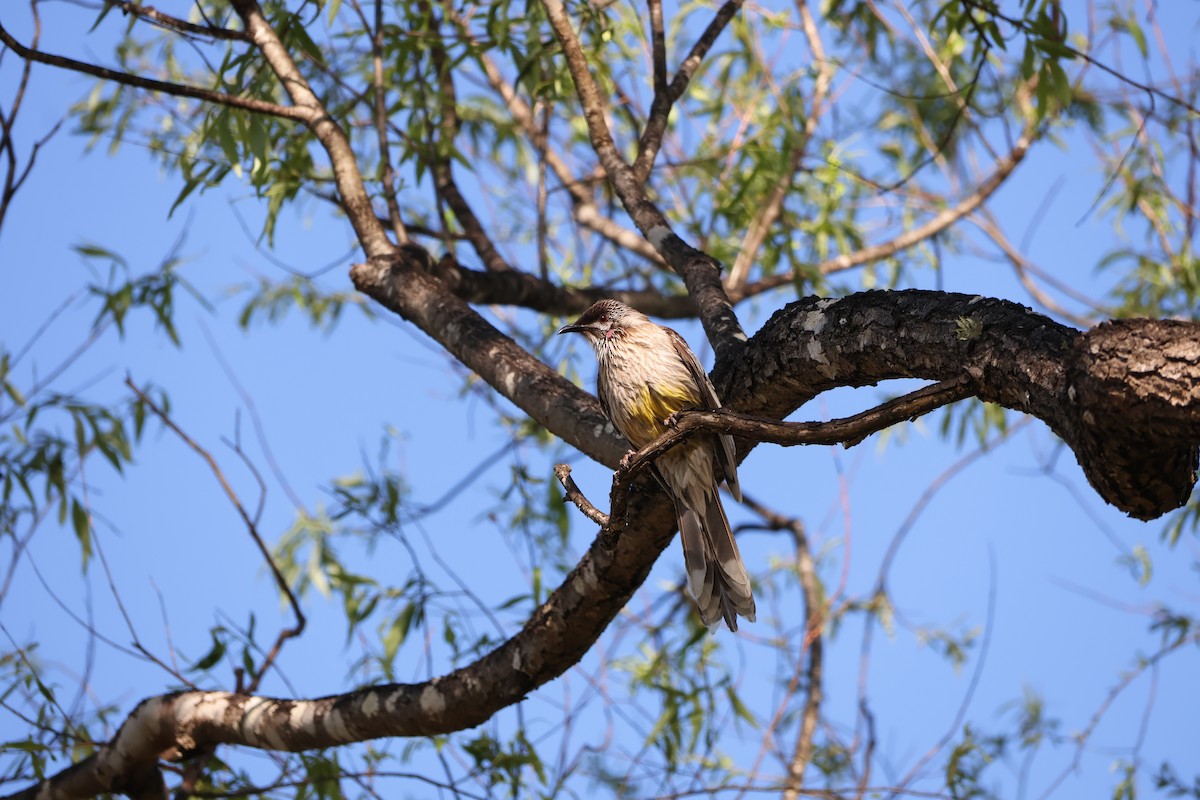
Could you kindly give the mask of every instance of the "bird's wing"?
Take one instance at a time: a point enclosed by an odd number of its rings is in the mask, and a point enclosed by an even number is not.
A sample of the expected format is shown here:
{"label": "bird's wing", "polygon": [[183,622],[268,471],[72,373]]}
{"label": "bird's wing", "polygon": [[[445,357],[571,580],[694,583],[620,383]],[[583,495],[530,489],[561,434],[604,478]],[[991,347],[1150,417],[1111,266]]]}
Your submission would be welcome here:
{"label": "bird's wing", "polygon": [[[721,402],[710,379],[697,358],[685,341],[675,330],[663,327],[672,343],[679,358],[687,368],[699,388],[702,401],[706,410],[721,409]],[[732,436],[720,434],[715,437],[719,445],[714,449],[718,463],[724,476],[730,492],[736,501],[741,502],[742,496],[736,472],[736,448]]]}

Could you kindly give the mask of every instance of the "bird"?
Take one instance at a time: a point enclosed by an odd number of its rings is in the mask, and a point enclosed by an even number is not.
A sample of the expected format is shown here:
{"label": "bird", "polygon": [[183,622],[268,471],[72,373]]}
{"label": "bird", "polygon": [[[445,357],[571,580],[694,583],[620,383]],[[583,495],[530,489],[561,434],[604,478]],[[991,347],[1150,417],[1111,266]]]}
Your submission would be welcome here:
{"label": "bird", "polygon": [[[561,328],[557,333],[581,333],[593,348],[598,361],[597,393],[602,409],[615,428],[638,450],[666,431],[668,418],[675,413],[688,410],[715,410],[722,405],[706,372],[682,336],[622,302],[606,298],[593,304],[572,323]],[[693,436],[657,457],[654,466],[655,475],[674,503],[683,548],[688,589],[706,626],[713,627],[723,618],[730,631],[737,631],[739,616],[755,622],[756,610],[750,580],[720,499],[714,468],[715,461],[734,499],[741,502],[733,438],[725,434],[702,434]]]}

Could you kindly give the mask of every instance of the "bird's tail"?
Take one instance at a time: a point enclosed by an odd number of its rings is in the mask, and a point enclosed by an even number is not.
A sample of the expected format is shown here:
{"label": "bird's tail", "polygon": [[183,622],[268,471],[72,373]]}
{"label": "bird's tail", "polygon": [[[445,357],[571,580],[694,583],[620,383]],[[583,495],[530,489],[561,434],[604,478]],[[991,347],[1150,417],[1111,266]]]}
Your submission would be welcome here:
{"label": "bird's tail", "polygon": [[677,497],[676,505],[687,572],[689,592],[696,601],[703,622],[710,626],[723,618],[731,631],[737,631],[737,619],[739,615],[752,622],[756,619],[756,609],[749,578],[715,486],[705,496],[705,507],[702,514]]}

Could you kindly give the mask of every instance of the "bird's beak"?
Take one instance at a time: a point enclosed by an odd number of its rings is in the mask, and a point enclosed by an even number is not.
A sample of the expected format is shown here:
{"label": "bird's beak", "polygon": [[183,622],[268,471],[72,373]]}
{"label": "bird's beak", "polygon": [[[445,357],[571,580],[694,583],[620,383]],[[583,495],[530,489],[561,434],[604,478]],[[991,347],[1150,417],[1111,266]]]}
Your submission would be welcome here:
{"label": "bird's beak", "polygon": [[576,323],[573,323],[563,327],[558,331],[558,335],[573,332],[583,333],[586,329],[586,326],[583,326]]}

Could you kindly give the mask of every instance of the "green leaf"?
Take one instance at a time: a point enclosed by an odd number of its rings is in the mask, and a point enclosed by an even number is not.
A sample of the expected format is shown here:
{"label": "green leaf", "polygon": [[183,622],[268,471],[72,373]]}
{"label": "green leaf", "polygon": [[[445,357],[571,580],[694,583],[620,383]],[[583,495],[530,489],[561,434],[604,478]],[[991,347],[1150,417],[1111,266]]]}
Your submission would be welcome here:
{"label": "green leaf", "polygon": [[1031,41],[1035,47],[1055,57],[1070,60],[1075,59],[1078,55],[1077,51],[1073,48],[1060,41],[1054,39],[1036,38]]}
{"label": "green leaf", "polygon": [[1135,15],[1131,14],[1124,22],[1130,34],[1133,38],[1143,59],[1148,57],[1148,46],[1144,31],[1138,23]]}
{"label": "green leaf", "polygon": [[71,511],[72,525],[81,547],[83,563],[85,569],[91,553],[90,528],[89,516],[85,508],[76,499],[72,499],[71,504]]}
{"label": "green leaf", "polygon": [[745,721],[757,730],[760,727],[758,722],[748,707],[741,701],[740,697],[732,686],[727,686],[725,692],[729,703],[736,716]]}
{"label": "green leaf", "polygon": [[393,660],[399,648],[406,639],[417,611],[417,605],[413,602],[408,602],[393,621],[383,639],[384,651],[384,660],[389,663]]}
{"label": "green leaf", "polygon": [[218,663],[224,656],[226,652],[226,645],[221,635],[225,629],[217,627],[211,630],[210,634],[212,638],[212,646],[208,652],[198,661],[190,667],[188,671],[202,672],[210,669]]}
{"label": "green leaf", "polygon": [[3,386],[4,390],[17,406],[22,407],[26,406],[26,400],[23,394],[11,383],[6,378],[0,381]]}

